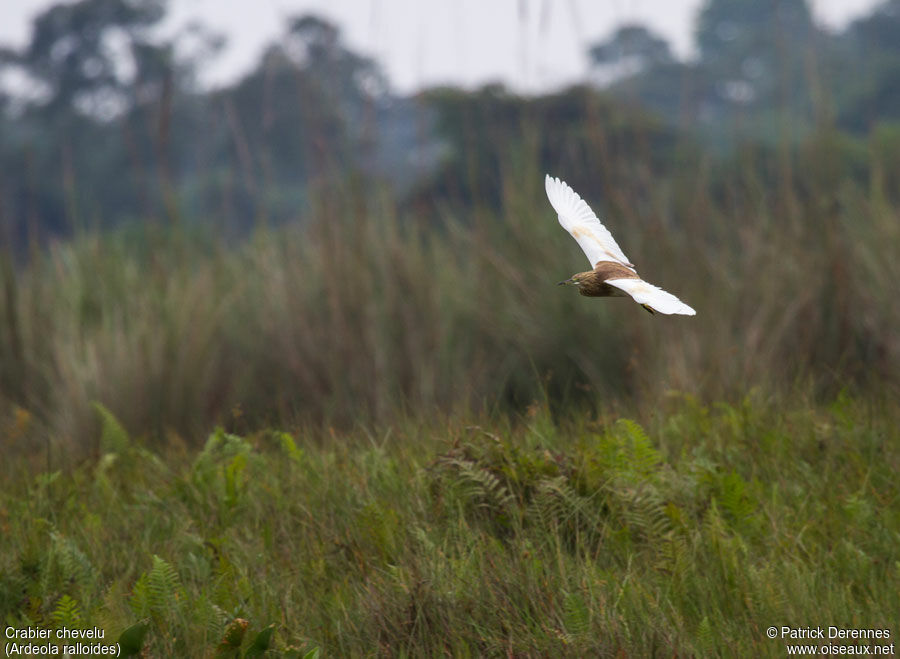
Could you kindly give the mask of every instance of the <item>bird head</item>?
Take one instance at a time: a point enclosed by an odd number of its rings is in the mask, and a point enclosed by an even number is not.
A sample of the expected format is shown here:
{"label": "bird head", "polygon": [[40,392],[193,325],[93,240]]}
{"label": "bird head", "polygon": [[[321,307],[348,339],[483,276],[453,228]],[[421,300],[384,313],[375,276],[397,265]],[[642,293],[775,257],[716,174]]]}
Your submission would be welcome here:
{"label": "bird head", "polygon": [[581,282],[580,280],[581,278],[580,274],[577,274],[564,281],[558,282],[558,285],[568,285],[579,286]]}

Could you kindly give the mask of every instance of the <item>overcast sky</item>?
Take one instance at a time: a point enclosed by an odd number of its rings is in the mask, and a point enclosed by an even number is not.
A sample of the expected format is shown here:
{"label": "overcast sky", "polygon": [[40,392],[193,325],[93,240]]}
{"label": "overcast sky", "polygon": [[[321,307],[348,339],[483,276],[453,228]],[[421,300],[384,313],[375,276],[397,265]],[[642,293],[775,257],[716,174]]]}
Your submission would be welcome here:
{"label": "overcast sky", "polygon": [[[642,22],[667,38],[679,56],[690,55],[694,17],[703,0],[170,0],[170,13],[163,30],[173,32],[196,19],[228,37],[226,49],[210,67],[204,80],[208,84],[226,83],[254,66],[264,45],[280,35],[287,17],[313,11],[339,24],[347,44],[356,51],[375,57],[386,71],[394,89],[405,92],[442,82],[470,86],[498,80],[524,92],[553,88],[582,77],[586,69],[586,47],[609,35],[622,22]],[[55,3],[47,0],[0,0],[0,42],[18,47],[27,42],[32,16]],[[819,23],[836,29],[878,4],[877,0],[810,0]]]}

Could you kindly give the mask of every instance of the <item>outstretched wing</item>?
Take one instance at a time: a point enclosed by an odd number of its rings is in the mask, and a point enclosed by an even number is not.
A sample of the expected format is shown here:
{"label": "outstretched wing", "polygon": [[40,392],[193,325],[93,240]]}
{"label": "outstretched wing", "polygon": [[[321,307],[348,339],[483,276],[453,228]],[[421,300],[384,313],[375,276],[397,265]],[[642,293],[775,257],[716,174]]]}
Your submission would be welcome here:
{"label": "outstretched wing", "polygon": [[560,224],[573,236],[589,259],[592,268],[600,261],[616,261],[634,270],[634,266],[629,261],[610,233],[602,224],[586,202],[564,182],[557,178],[547,175],[545,179],[545,188],[551,204],[557,213]]}
{"label": "outstretched wing", "polygon": [[627,293],[638,303],[647,305],[654,310],[664,314],[672,314],[695,315],[696,311],[673,295],[660,288],[648,283],[641,279],[609,279],[604,283],[615,287]]}

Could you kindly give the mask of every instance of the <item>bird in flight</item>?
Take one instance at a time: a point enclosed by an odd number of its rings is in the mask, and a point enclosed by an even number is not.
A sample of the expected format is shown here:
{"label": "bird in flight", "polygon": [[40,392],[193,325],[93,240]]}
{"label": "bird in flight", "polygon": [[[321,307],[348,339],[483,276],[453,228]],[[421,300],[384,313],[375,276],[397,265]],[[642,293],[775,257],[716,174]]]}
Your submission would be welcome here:
{"label": "bird in flight", "polygon": [[551,204],[557,213],[560,224],[573,236],[587,256],[594,269],[578,273],[558,285],[577,285],[580,295],[591,297],[630,296],[650,313],[695,315],[696,311],[673,295],[641,279],[635,268],[586,202],[562,180],[546,175],[545,188]]}

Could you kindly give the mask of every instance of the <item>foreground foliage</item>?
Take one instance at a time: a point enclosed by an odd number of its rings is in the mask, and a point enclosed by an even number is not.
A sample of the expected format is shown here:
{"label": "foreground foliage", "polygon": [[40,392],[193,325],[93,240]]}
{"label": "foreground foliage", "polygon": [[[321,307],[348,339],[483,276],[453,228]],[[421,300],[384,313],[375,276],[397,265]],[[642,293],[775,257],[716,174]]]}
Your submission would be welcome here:
{"label": "foreground foliage", "polygon": [[554,420],[539,406],[519,420],[469,426],[453,420],[443,429],[406,424],[382,435],[311,437],[269,431],[241,437],[216,430],[199,453],[170,448],[155,453],[132,439],[103,407],[100,457],[71,470],[5,479],[0,515],[6,549],[0,555],[0,612],[4,625],[87,628],[97,624],[112,640],[128,629],[131,644],[154,656],[212,656],[419,655],[784,656],[784,642],[765,638],[769,625],[830,625],[900,630],[900,506],[900,437],[894,413],[842,395],[827,408],[778,408],[753,396],[737,405],[704,406],[688,396],[672,396],[664,413],[643,423],[587,417]]}

